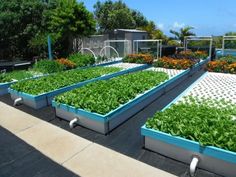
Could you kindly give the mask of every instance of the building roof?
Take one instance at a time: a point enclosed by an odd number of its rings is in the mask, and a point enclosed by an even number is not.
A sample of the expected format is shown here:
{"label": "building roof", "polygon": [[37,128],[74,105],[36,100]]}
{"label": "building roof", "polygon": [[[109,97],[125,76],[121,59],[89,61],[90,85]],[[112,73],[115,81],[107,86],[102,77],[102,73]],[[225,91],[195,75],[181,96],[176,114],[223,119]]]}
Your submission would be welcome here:
{"label": "building roof", "polygon": [[146,31],[134,29],[115,29],[119,31],[130,32],[145,32],[146,34]]}

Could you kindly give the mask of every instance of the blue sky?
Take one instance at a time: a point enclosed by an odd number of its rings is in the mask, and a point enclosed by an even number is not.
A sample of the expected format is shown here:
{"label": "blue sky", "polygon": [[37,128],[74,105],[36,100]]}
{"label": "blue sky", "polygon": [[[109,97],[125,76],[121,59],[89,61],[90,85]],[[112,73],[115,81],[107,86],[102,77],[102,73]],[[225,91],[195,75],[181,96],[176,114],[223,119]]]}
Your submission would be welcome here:
{"label": "blue sky", "polygon": [[[222,35],[227,32],[232,31],[236,31],[236,0],[123,0],[130,8],[135,9],[143,13],[149,20],[153,20],[157,25],[161,29],[166,33],[164,34],[170,35],[168,30],[173,29],[177,30],[181,27],[188,25],[195,27],[194,32],[198,35]],[[93,6],[98,0],[78,0],[83,1],[88,10],[93,11]]]}

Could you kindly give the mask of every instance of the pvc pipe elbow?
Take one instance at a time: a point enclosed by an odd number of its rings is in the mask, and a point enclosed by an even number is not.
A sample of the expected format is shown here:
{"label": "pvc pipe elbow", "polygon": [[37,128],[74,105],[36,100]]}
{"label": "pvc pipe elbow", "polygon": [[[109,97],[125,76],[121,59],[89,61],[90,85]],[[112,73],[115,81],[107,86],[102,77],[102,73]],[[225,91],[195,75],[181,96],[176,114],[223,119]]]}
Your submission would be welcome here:
{"label": "pvc pipe elbow", "polygon": [[198,164],[199,160],[198,157],[194,156],[192,159],[191,163],[190,164],[190,176],[193,177],[195,176],[196,168]]}
{"label": "pvc pipe elbow", "polygon": [[24,100],[21,98],[21,97],[14,100],[14,104],[12,105],[16,106],[22,102]]}
{"label": "pvc pipe elbow", "polygon": [[74,125],[78,120],[79,119],[75,118],[73,119],[69,122],[69,126],[71,129],[75,126]]}

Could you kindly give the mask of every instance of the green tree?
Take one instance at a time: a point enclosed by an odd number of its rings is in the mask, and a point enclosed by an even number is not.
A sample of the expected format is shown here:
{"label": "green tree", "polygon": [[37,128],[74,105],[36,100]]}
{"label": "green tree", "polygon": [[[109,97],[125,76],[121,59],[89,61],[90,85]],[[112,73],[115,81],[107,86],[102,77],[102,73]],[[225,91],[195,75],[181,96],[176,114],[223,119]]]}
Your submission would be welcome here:
{"label": "green tree", "polygon": [[41,27],[42,13],[46,7],[46,4],[38,0],[30,0],[32,1],[24,0],[12,0],[10,1],[0,0],[0,42],[1,58],[16,58],[18,57],[23,58],[27,58],[32,56],[34,52],[29,49],[29,42],[34,36]]}
{"label": "green tree", "polygon": [[151,21],[149,21],[147,25],[143,27],[140,28],[148,33],[148,37],[151,39],[162,39],[164,44],[166,44],[168,42],[168,38],[160,29],[159,30],[155,24],[155,22]]}
{"label": "green tree", "polygon": [[221,36],[213,36],[213,46],[215,46],[217,48],[222,48],[222,41],[223,37]]}
{"label": "green tree", "polygon": [[140,28],[143,30],[147,32],[148,33],[148,37],[151,38],[153,38],[153,34],[156,29],[156,26],[154,22],[153,21],[149,21],[147,25]]}
{"label": "green tree", "polygon": [[120,0],[115,2],[111,1],[112,0],[108,0],[104,2],[98,1],[97,2],[94,6],[95,12],[94,10],[94,15],[97,21],[98,31],[101,32],[107,32],[115,29],[122,28],[126,29],[125,28],[129,29],[136,28],[147,25],[148,22],[146,18],[139,12],[131,9],[127,7],[127,5]]}
{"label": "green tree", "polygon": [[147,26],[148,25],[148,21],[144,15],[140,12],[136,10],[132,10],[132,16],[135,22],[135,24],[136,28],[141,27]]}
{"label": "green tree", "polygon": [[47,36],[50,35],[53,42],[53,48],[62,56],[66,56],[71,52],[72,46],[72,38],[80,36],[86,36],[92,34],[95,30],[95,21],[92,14],[84,7],[83,3],[79,3],[75,0],[51,0],[47,2],[40,0],[12,0],[10,1],[0,0],[0,58],[32,58],[32,56],[41,54],[47,50]]}
{"label": "green tree", "polygon": [[[234,40],[225,40],[225,47],[224,45],[225,49],[236,49],[236,41]],[[226,35],[224,36],[236,36],[236,32],[228,32],[224,34]]]}
{"label": "green tree", "polygon": [[194,29],[194,28],[190,26],[185,26],[187,27],[180,28],[180,31],[170,30],[170,34],[171,33],[175,36],[174,39],[179,40],[181,41],[181,45],[183,45],[184,41],[184,38],[188,36],[195,36],[195,33],[194,33],[190,30]]}
{"label": "green tree", "polygon": [[49,19],[48,22],[48,30],[54,40],[55,41],[54,46],[61,57],[62,56],[66,56],[70,53],[72,52],[72,42],[73,38],[87,36],[93,34],[95,31],[95,27],[96,23],[93,17],[93,14],[88,11],[85,7],[83,3],[79,3],[75,0],[57,0],[57,4],[55,8],[47,12],[45,16]]}
{"label": "green tree", "polygon": [[129,10],[130,9],[124,8],[122,9],[120,9],[112,11],[112,13],[110,13],[108,18],[109,20],[107,22],[108,28],[106,29],[111,30],[121,28],[125,28],[123,29],[130,28],[135,28],[135,22]]}
{"label": "green tree", "polygon": [[224,34],[226,35],[224,36],[236,36],[236,32],[228,32]]}

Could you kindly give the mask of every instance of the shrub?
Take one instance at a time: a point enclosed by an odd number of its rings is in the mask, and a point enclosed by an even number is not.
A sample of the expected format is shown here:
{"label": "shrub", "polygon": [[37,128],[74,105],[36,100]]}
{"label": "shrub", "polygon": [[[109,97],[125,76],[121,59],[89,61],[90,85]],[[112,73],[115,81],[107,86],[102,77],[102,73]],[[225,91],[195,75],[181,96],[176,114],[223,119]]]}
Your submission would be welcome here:
{"label": "shrub", "polygon": [[76,66],[77,65],[73,62],[65,58],[62,58],[55,60],[60,64],[64,65],[64,67],[66,70],[75,68]]}
{"label": "shrub", "polygon": [[176,59],[169,57],[163,57],[154,63],[154,67],[160,67],[172,69],[187,69],[191,67],[196,63],[188,59]]}
{"label": "shrub", "polygon": [[224,58],[224,57],[219,60],[209,62],[206,67],[206,70],[210,72],[218,72],[227,73],[236,74],[236,62],[232,62],[235,61],[228,58]]}
{"label": "shrub", "polygon": [[133,63],[146,64],[152,64],[154,59],[154,57],[152,55],[148,54],[131,54],[127,55],[125,58],[124,56],[123,62]]}
{"label": "shrub", "polygon": [[227,55],[227,56],[220,57],[219,60],[222,61],[227,61],[227,63],[231,64],[236,62],[236,57],[231,55]]}
{"label": "shrub", "polygon": [[59,63],[54,60],[50,60],[44,59],[45,60],[41,60],[34,64],[33,69],[35,71],[43,73],[52,73],[59,72],[64,70],[64,66],[63,65]]}
{"label": "shrub", "polygon": [[227,71],[232,74],[236,74],[236,61],[235,63],[229,64],[226,68]]}
{"label": "shrub", "polygon": [[198,51],[194,52],[187,50],[189,51],[182,51],[178,54],[180,55],[184,58],[188,58],[189,59],[193,58],[198,59],[206,59],[208,55],[205,51]]}
{"label": "shrub", "polygon": [[92,65],[95,63],[95,58],[91,55],[87,54],[75,53],[76,54],[71,54],[68,58],[68,59],[76,64],[76,67],[82,67]]}
{"label": "shrub", "polygon": [[207,70],[211,72],[226,72],[226,70],[225,70],[227,65],[228,65],[227,61],[222,61],[218,60],[216,61],[211,61],[208,63],[207,64]]}

